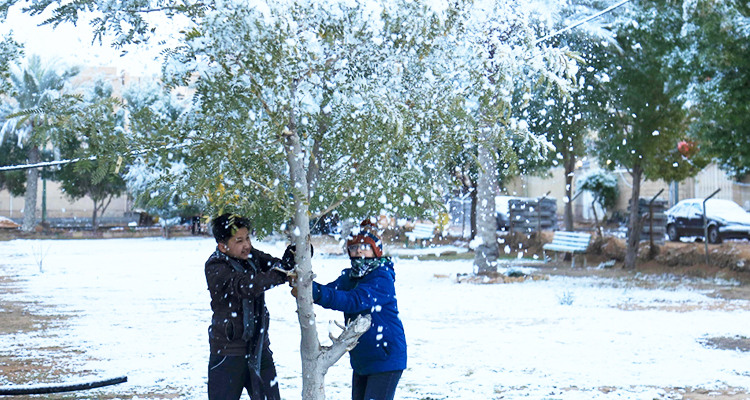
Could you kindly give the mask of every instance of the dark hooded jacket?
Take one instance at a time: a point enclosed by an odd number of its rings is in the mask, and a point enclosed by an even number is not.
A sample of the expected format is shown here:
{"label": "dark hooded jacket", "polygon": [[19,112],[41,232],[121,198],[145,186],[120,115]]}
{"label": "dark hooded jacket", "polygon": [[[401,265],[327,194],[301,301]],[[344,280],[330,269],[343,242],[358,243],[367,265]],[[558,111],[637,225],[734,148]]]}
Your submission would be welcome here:
{"label": "dark hooded jacket", "polygon": [[[205,273],[210,294],[213,313],[212,321],[209,330],[210,349],[212,354],[230,356],[244,356],[258,348],[259,337],[264,339],[262,345],[266,345],[269,319],[269,314],[264,302],[264,292],[268,289],[286,282],[286,275],[270,268],[280,260],[254,248],[250,251],[249,260],[234,259],[217,250],[210,256],[205,265]],[[252,339],[248,342],[242,339],[244,330],[243,313],[243,299],[249,299],[253,318],[252,324],[253,328]]]}
{"label": "dark hooded jacket", "polygon": [[350,353],[350,359],[353,370],[360,375],[368,375],[381,372],[402,370],[406,368],[407,355],[404,328],[399,317],[395,291],[395,271],[389,258],[384,257],[382,264],[360,279],[350,278],[350,268],[343,270],[338,279],[326,285],[313,282],[313,294],[314,302],[326,308],[343,311],[347,323],[360,315],[371,314],[371,328],[360,337],[357,345]]}

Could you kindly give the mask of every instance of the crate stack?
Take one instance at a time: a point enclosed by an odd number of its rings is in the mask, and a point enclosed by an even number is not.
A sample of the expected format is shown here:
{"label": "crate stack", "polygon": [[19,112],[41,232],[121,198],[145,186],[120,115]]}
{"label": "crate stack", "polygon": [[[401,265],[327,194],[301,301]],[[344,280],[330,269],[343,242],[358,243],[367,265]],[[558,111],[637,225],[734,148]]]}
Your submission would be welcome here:
{"label": "crate stack", "polygon": [[557,208],[556,199],[548,197],[542,198],[518,199],[509,201],[510,231],[514,233],[531,233],[540,230],[557,230]]}
{"label": "crate stack", "polygon": [[661,245],[665,242],[666,224],[666,220],[667,218],[665,212],[667,208],[667,200],[659,198],[655,199],[652,204],[652,213],[650,216],[649,208],[650,198],[639,198],[639,207],[638,211],[641,216],[645,215],[646,216],[640,237],[640,241],[650,241],[651,231],[653,228],[653,238],[654,242]]}

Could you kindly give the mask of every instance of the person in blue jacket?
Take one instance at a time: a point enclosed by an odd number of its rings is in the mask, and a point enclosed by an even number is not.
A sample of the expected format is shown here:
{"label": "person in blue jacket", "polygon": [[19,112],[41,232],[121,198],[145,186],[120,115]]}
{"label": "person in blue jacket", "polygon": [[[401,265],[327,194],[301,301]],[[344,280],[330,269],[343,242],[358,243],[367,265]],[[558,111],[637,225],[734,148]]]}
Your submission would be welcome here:
{"label": "person in blue jacket", "polygon": [[395,288],[395,271],[390,257],[383,256],[382,241],[371,219],[366,219],[361,223],[359,231],[348,237],[346,250],[350,258],[351,268],[344,269],[338,279],[326,285],[313,282],[313,299],[315,303],[329,309],[343,311],[347,323],[364,314],[371,314],[371,328],[360,337],[357,345],[350,353],[350,361],[353,369],[352,386],[352,400],[393,400],[400,377],[407,366],[407,345],[403,326],[399,316]]}

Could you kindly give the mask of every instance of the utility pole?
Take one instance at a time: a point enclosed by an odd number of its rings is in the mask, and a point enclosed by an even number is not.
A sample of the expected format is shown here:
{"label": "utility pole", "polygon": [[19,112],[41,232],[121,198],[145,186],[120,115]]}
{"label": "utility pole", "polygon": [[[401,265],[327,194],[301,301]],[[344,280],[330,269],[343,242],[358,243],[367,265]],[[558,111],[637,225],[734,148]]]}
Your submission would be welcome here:
{"label": "utility pole", "polygon": [[42,171],[42,180],[43,184],[42,203],[42,227],[46,229],[47,209],[46,205],[47,195],[47,178],[46,180],[47,174],[47,168],[43,166]]}

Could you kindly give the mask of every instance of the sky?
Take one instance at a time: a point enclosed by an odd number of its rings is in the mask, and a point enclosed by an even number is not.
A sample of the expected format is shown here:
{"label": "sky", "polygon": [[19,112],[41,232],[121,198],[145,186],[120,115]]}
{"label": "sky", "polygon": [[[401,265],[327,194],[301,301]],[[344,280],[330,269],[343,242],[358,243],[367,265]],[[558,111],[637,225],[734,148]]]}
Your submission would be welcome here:
{"label": "sky", "polygon": [[[750,391],[750,353],[713,349],[700,344],[707,338],[745,336],[750,322],[750,301],[713,299],[707,291],[693,290],[678,278],[641,276],[630,280],[552,276],[545,280],[489,285],[457,283],[457,274],[472,272],[472,261],[419,261],[409,256],[395,259],[397,297],[408,344],[409,362],[395,399],[557,399],[561,400],[618,399],[683,399],[681,392],[664,388],[687,387],[715,390],[732,387]],[[128,375],[127,383],[96,390],[132,398],[132,392],[180,392],[183,399],[205,399],[208,352],[207,329],[211,316],[203,266],[216,244],[209,238],[133,239],[33,241],[19,240],[0,242],[0,275],[18,280],[19,292],[0,291],[2,300],[36,302],[38,313],[70,316],[66,321],[43,332],[0,334],[0,355],[53,357],[43,349],[63,348],[71,356],[64,366],[83,375],[70,377],[66,383]],[[286,285],[269,290],[265,296],[271,316],[269,332],[283,399],[299,398],[301,390],[299,342],[300,336],[293,298]],[[351,370],[346,356],[330,369],[325,381],[328,400],[348,399]],[[321,247],[313,259],[313,269],[322,284],[334,279],[349,262],[344,256]],[[341,313],[316,307],[318,334],[324,345],[333,320],[344,321]],[[281,256],[286,244],[281,241],[255,242],[258,249]],[[41,270],[32,253],[47,252]],[[716,280],[728,290],[738,282]],[[409,249],[412,254],[437,251]],[[9,383],[0,375],[0,386]]]}
{"label": "sky", "polygon": [[[38,54],[47,60],[58,59],[63,61],[70,66],[92,66],[117,67],[118,71],[125,70],[133,76],[151,76],[160,74],[161,61],[159,57],[160,51],[166,46],[157,44],[155,40],[146,45],[127,47],[128,54],[121,56],[121,51],[110,47],[105,38],[101,46],[98,42],[92,43],[93,38],[92,29],[86,18],[75,26],[71,24],[62,24],[55,28],[50,25],[38,26],[45,18],[44,16],[31,17],[27,14],[21,12],[21,7],[15,6],[9,10],[8,18],[0,26],[0,35],[5,35],[12,31],[14,39],[25,46],[26,55]],[[164,35],[159,39],[169,38],[179,30],[169,24],[161,24]],[[157,16],[149,16],[153,20]],[[168,39],[167,43],[173,43]]]}

